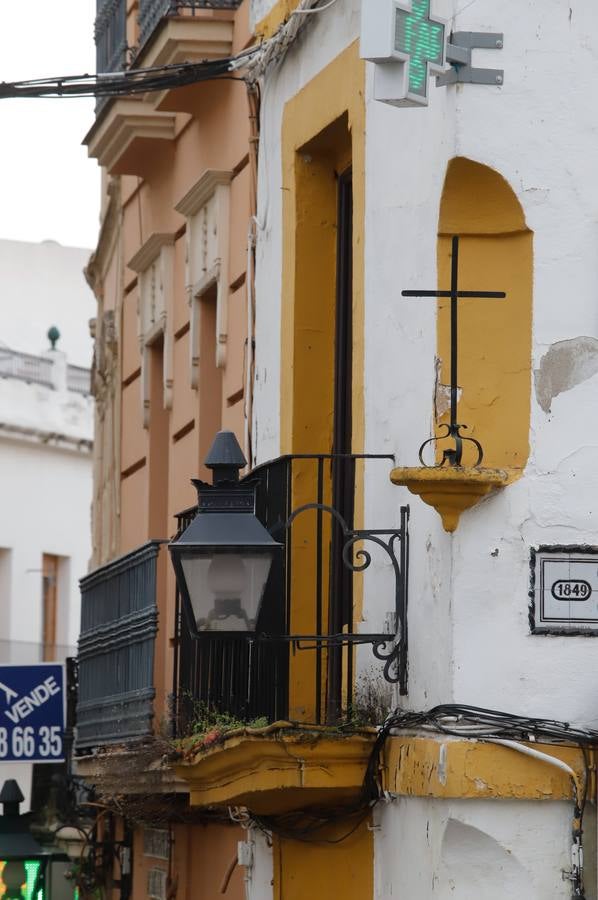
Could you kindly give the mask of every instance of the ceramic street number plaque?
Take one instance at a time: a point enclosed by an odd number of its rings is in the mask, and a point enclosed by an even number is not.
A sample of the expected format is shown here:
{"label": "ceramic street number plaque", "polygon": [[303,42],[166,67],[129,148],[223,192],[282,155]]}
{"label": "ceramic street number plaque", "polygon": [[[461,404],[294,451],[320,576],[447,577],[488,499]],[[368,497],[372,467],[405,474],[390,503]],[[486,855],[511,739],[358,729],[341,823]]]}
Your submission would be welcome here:
{"label": "ceramic street number plaque", "polygon": [[39,763],[64,762],[65,698],[65,674],[63,665],[55,663],[42,663],[35,665],[0,665],[0,761]]}
{"label": "ceramic street number plaque", "polygon": [[598,633],[598,548],[576,547],[541,547],[536,551],[532,551],[532,573],[530,620],[533,633]]}

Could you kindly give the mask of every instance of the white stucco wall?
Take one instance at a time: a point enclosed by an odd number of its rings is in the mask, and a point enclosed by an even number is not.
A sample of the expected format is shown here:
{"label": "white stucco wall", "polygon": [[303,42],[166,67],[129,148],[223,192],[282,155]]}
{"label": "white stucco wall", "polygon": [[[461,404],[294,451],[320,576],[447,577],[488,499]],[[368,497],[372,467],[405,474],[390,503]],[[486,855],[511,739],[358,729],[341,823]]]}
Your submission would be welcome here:
{"label": "white stucco wall", "polygon": [[[592,175],[598,118],[588,115],[587,92],[570,90],[570,85],[598,85],[598,68],[592,64],[590,36],[598,22],[598,11],[587,1],[570,13],[559,2],[501,5],[500,14],[489,0],[479,0],[454,19],[455,29],[505,30],[505,47],[501,54],[477,51],[476,64],[505,67],[504,88],[471,85],[438,89],[431,83],[428,109],[396,109],[371,100],[373,66],[368,65],[365,286],[366,296],[366,448],[369,452],[395,452],[398,464],[415,465],[419,443],[430,431],[436,343],[434,303],[401,300],[400,289],[434,281],[438,208],[448,160],[461,154],[495,168],[505,176],[517,194],[534,235],[534,368],[553,342],[596,334],[594,287],[598,270],[594,250],[598,212],[598,182]],[[366,496],[368,516],[396,521],[400,502],[412,504],[412,609],[411,701],[418,706],[442,698],[499,704],[516,695],[523,711],[584,720],[593,715],[598,671],[590,672],[595,642],[582,638],[531,638],[527,626],[530,546],[540,543],[597,543],[598,535],[592,508],[598,426],[591,417],[597,374],[554,399],[548,415],[532,395],[531,458],[524,479],[463,517],[455,537],[446,534],[436,513],[403,490],[390,487],[384,473],[370,465]],[[298,51],[290,50],[283,67],[269,78],[265,87],[260,182],[257,282],[257,383],[255,407],[257,461],[275,456],[279,450],[280,298],[282,256],[280,127],[285,102],[359,34],[359,1],[341,0],[334,8],[313,19]],[[564,669],[584,671],[583,689],[573,680],[566,686],[553,662],[557,647]],[[434,12],[450,20],[454,6],[451,0],[436,0]],[[442,666],[426,649],[438,654],[438,633],[443,634]]]}
{"label": "white stucco wall", "polygon": [[63,246],[55,241],[49,240],[40,243],[0,240],[0,284],[3,290],[0,305],[0,347],[6,345],[12,349],[37,355],[48,349],[47,330],[55,324],[62,335],[57,347],[66,353],[70,364],[91,367],[93,348],[88,321],[95,316],[96,307],[94,297],[84,278],[83,271],[91,254],[91,250]]}
{"label": "white stucco wall", "polygon": [[[563,3],[559,0],[475,0],[434,0],[432,9],[456,30],[505,32],[503,52],[475,51],[474,65],[505,68],[505,87],[467,85],[438,89],[431,83],[428,109],[396,109],[373,101],[373,65],[367,64],[365,322],[366,447],[368,452],[394,452],[399,465],[416,465],[419,443],[430,434],[436,346],[436,310],[433,301],[407,301],[400,298],[401,289],[436,283],[436,233],[441,193],[448,161],[461,155],[499,170],[517,194],[534,237],[533,368],[555,343],[570,340],[573,359],[583,352],[577,338],[586,338],[583,364],[572,367],[571,388],[547,403],[532,387],[531,456],[522,480],[463,516],[454,537],[444,531],[437,513],[405,490],[390,486],[385,468],[371,465],[366,478],[366,527],[398,523],[400,504],[411,504],[409,696],[401,702],[413,709],[454,701],[594,725],[598,724],[598,646],[595,638],[530,636],[528,623],[529,549],[540,544],[598,544],[598,465],[597,372],[598,182],[594,172],[598,137],[598,108],[592,99],[598,90],[598,6],[591,0]],[[258,219],[255,429],[258,462],[276,456],[279,450],[280,316],[282,229],[280,130],[285,103],[359,34],[359,0],[339,0],[329,11],[313,16],[298,48],[291,49],[282,67],[268,77],[263,96]],[[437,843],[450,817],[488,833],[494,825],[504,847],[518,841],[517,858],[529,876],[531,896],[568,897],[560,872],[569,845],[570,809],[560,804],[427,804],[409,801],[409,816],[400,816],[395,805],[384,812],[377,837],[378,897],[393,896],[388,885],[399,884],[401,896],[429,896],[410,872],[418,868],[439,885],[433,896],[502,898],[499,885],[472,893],[463,888],[447,894],[448,873],[425,859],[410,828],[411,818],[433,816]],[[363,627],[376,631],[391,606],[381,569],[368,575]],[[376,665],[365,649],[358,658],[363,669]],[[267,4],[256,0],[255,7],[262,15]],[[404,857],[396,851],[405,842]]]}
{"label": "white stucco wall", "polygon": [[[389,900],[398,896],[446,900],[519,900],[524,897],[528,900],[567,900],[571,895],[571,886],[562,876],[562,871],[570,868],[570,834],[571,804],[555,802],[463,801],[440,801],[415,798],[404,798],[377,808],[375,819],[375,900]],[[588,848],[592,847],[594,821],[586,822]],[[588,854],[588,867],[594,869],[593,858]],[[591,887],[586,897],[595,897]]]}
{"label": "white stucco wall", "polygon": [[[0,353],[0,572],[0,663],[32,664],[43,659],[43,597],[42,566],[44,554],[58,556],[56,647],[56,661],[75,655],[80,623],[79,578],[86,574],[91,553],[91,529],[93,405],[92,397],[67,389],[67,365],[91,366],[91,355],[88,320],[93,310],[93,297],[83,280],[82,267],[88,251],[59,247],[52,242],[38,245],[0,240],[0,285],[3,299],[0,314],[0,341],[12,351],[40,356],[41,363],[27,365],[9,353]],[[24,809],[29,808],[32,768],[29,763],[0,764],[0,785],[8,778],[17,778],[25,797]],[[55,323],[63,334],[57,351],[49,351],[46,330]],[[28,373],[50,377],[53,386],[25,381]]]}

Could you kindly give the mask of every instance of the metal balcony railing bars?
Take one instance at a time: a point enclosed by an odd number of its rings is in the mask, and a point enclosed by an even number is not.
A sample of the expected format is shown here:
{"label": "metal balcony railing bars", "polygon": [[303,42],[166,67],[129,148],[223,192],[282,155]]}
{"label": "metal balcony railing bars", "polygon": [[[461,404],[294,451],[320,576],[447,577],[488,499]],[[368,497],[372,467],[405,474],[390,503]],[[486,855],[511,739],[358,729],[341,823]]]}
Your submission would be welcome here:
{"label": "metal balcony railing bars", "polygon": [[126,27],[127,21],[126,0],[97,0],[97,9],[94,33],[96,48],[96,72],[101,73],[107,73],[124,70],[126,64],[127,38]]}
{"label": "metal balcony railing bars", "polygon": [[[368,565],[359,554],[361,544],[346,535],[335,516],[327,516],[325,508],[305,512],[305,525],[297,518],[288,526],[298,495],[302,504],[330,505],[335,483],[343,483],[344,499],[337,495],[336,512],[341,514],[350,530],[352,526],[356,465],[361,461],[386,457],[342,454],[334,455],[287,456],[254,469],[247,478],[258,482],[256,516],[285,548],[271,570],[254,639],[208,635],[197,640],[192,637],[181,602],[177,596],[174,689],[176,698],[174,732],[181,736],[188,732],[199,709],[224,712],[245,721],[265,717],[271,722],[288,718],[293,687],[289,682],[290,654],[305,650],[306,664],[302,669],[302,677],[312,695],[304,714],[309,721],[321,724],[335,724],[350,717],[354,708],[354,661],[356,647],[362,643],[353,623],[353,582]],[[406,611],[408,550],[407,511],[403,510],[395,537],[400,545],[398,590],[401,608]],[[406,621],[403,625],[404,653],[397,661],[398,681],[406,684]],[[296,633],[298,612],[303,626],[307,624],[311,639],[294,643],[288,636]],[[189,525],[197,510],[191,509],[178,516],[179,534]],[[329,644],[325,638],[341,631],[348,639]]]}
{"label": "metal balcony railing bars", "polygon": [[81,580],[82,608],[78,658],[79,666],[79,698],[77,708],[77,730],[76,749],[80,751],[104,745],[144,737],[152,733],[154,686],[154,647],[157,630],[156,575],[160,542],[152,541],[132,552],[96,570]]}
{"label": "metal balcony railing bars", "polygon": [[164,17],[170,16],[183,15],[187,13],[194,15],[197,11],[209,9],[234,10],[240,5],[241,0],[141,0],[139,16],[139,48],[143,47],[152,34],[159,23]]}

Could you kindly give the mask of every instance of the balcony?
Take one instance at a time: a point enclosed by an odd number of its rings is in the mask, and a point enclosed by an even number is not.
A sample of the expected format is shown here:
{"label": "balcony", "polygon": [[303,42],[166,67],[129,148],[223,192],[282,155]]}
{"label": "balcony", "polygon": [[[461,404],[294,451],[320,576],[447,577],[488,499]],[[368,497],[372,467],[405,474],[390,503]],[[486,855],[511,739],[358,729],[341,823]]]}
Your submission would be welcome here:
{"label": "balcony", "polygon": [[97,0],[97,8],[95,24],[96,64],[98,73],[108,73],[125,70],[127,61],[127,45],[126,22],[127,17],[126,0]]}
{"label": "balcony", "polygon": [[[176,732],[184,749],[184,760],[176,766],[177,775],[188,783],[191,806],[244,805],[261,814],[303,808],[309,804],[350,803],[357,798],[376,731],[364,719],[362,685],[355,678],[356,654],[361,643],[375,646],[385,623],[376,621],[378,635],[362,634],[360,624],[364,585],[362,572],[369,567],[396,571],[397,606],[407,613],[408,511],[403,509],[396,530],[364,532],[353,529],[357,506],[357,486],[363,482],[366,465],[378,465],[388,457],[343,454],[287,456],[254,469],[246,478],[258,482],[256,516],[285,548],[273,565],[254,636],[218,637],[214,632],[193,639],[178,597],[175,653]],[[215,739],[213,731],[196,741],[198,711],[227,716],[234,726]],[[392,673],[402,689],[406,684],[406,618],[398,626],[405,641]],[[382,684],[383,665],[372,659],[373,682]],[[179,516],[179,534],[191,523],[195,509]],[[396,549],[396,570],[381,546],[387,541],[392,553]],[[394,644],[390,634],[385,651]]]}
{"label": "balcony", "polygon": [[[231,56],[233,44],[234,14],[241,0],[141,0],[138,20],[139,32],[136,48],[127,43],[127,28],[130,40],[135,24],[130,13],[127,24],[127,0],[98,0],[95,34],[98,72],[111,72],[125,69],[133,62],[133,66],[148,68]],[[96,121],[85,138],[89,156],[96,159],[112,175],[130,175],[145,178],[157,151],[175,140],[175,113],[192,113],[196,111],[202,85],[191,85],[133,97],[99,100],[96,109]]]}
{"label": "balcony", "polygon": [[[358,793],[375,732],[356,716],[360,701],[355,669],[358,647],[384,660],[396,645],[385,627],[386,601],[374,615],[375,634],[362,633],[363,572],[373,560],[377,590],[381,585],[379,575],[392,577],[398,607],[406,613],[408,548],[407,509],[402,510],[397,527],[369,532],[355,530],[357,486],[362,484],[367,466],[380,466],[389,457],[344,454],[285,456],[253,470],[245,479],[257,483],[255,515],[284,548],[273,563],[255,633],[221,635],[212,632],[193,638],[180,597],[175,595],[174,680],[169,732],[186,755],[175,767],[166,764],[164,740],[145,741],[142,762],[138,740],[152,737],[154,686],[154,645],[157,632],[156,580],[160,542],[152,542],[90,574],[82,582],[82,630],[79,648],[80,683],[77,742],[79,773],[107,790],[116,789],[124,763],[134,771],[128,785],[128,793],[190,793],[192,806],[240,804],[262,811],[297,808],[308,802],[350,802]],[[198,746],[198,716],[222,714],[236,729],[214,745]],[[406,621],[399,611],[400,655],[393,658],[395,680],[403,687],[406,677]],[[177,517],[180,534],[197,511],[191,508]],[[121,745],[118,755],[100,752],[111,745]],[[383,662],[371,664],[382,683]],[[392,564],[382,546],[391,547]]]}
{"label": "balcony", "polygon": [[154,687],[154,647],[158,621],[156,597],[157,560],[161,544],[153,540],[134,551],[96,570],[81,581],[82,604],[79,649],[79,698],[77,708],[77,737],[75,747],[79,752],[147,737],[152,734]]}
{"label": "balcony", "polygon": [[159,23],[166,17],[178,16],[183,17],[194,16],[201,10],[236,10],[240,4],[241,0],[140,0],[139,27],[139,48],[143,48],[154,32]]}
{"label": "balcony", "polygon": [[[174,65],[186,62],[199,62],[210,59],[226,58],[232,55],[235,12],[241,0],[145,0],[141,0],[139,20],[140,34],[136,65],[147,67]],[[182,113],[194,115],[204,106],[206,85],[191,84],[187,86],[164,90],[153,95],[153,107],[163,113]],[[213,84],[209,89],[214,90]]]}
{"label": "balcony", "polygon": [[[353,539],[341,528],[339,515],[352,530],[355,504],[355,486],[362,477],[366,463],[384,460],[385,456],[341,455],[286,456],[254,469],[246,479],[258,482],[256,516],[277,540],[284,544],[284,552],[273,564],[254,638],[208,636],[192,639],[179,598],[177,602],[177,631],[174,692],[177,696],[176,729],[180,736],[188,732],[196,705],[225,712],[245,722],[263,717],[271,723],[289,718],[317,725],[335,725],[350,718],[355,701],[355,652],[360,643],[376,643],[358,631],[356,611],[361,605],[366,536]],[[398,592],[406,609],[407,579],[407,511],[402,510],[401,523],[392,534],[400,549]],[[179,535],[195,515],[195,509],[179,515]],[[308,508],[287,527],[292,514],[299,506]],[[406,663],[404,659],[399,662],[401,680]],[[296,642],[290,635],[308,635]],[[335,508],[331,516],[324,506]]]}

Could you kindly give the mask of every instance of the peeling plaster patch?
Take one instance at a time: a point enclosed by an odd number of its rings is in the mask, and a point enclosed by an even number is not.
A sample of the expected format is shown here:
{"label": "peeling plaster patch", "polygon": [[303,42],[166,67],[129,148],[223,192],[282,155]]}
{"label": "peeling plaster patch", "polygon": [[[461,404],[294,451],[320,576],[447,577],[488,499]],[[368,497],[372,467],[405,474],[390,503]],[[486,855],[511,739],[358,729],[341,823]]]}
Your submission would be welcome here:
{"label": "peeling plaster patch", "polygon": [[586,335],[553,344],[541,360],[539,368],[534,371],[535,389],[538,403],[545,412],[550,412],[552,400],[558,395],[573,388],[598,373],[598,340]]}
{"label": "peeling plaster patch", "polygon": [[446,785],[447,777],[446,765],[447,761],[447,749],[445,744],[441,744],[439,751],[438,776],[438,780],[442,785]]}
{"label": "peeling plaster patch", "polygon": [[[436,420],[439,420],[444,414],[449,412],[451,401],[451,386],[446,384],[438,383],[437,382],[435,398],[435,414]],[[462,389],[458,387],[458,399],[460,399],[462,393]]]}

